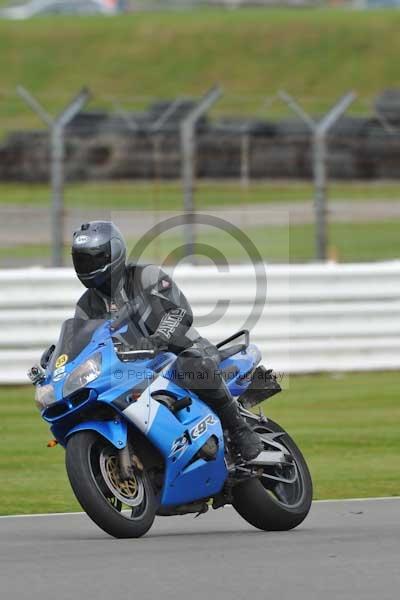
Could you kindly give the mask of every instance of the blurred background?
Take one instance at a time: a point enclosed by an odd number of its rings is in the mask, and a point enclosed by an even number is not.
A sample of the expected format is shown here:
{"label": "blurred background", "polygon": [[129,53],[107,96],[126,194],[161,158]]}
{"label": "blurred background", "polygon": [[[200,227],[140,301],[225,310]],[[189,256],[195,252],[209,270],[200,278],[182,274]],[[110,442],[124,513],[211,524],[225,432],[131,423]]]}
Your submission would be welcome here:
{"label": "blurred background", "polygon": [[[251,333],[269,365],[279,371],[287,389],[264,409],[292,432],[310,459],[318,498],[400,494],[396,465],[399,453],[400,281],[400,82],[398,70],[400,13],[395,0],[344,2],[149,1],[118,3],[32,0],[0,11],[0,384],[1,473],[9,474],[13,492],[0,500],[0,513],[72,509],[76,507],[64,479],[61,450],[43,451],[46,430],[35,411],[25,371],[57,336],[61,321],[71,316],[74,303],[83,291],[72,273],[69,248],[72,230],[88,219],[113,219],[121,226],[131,248],[152,228],[173,216],[183,216],[183,226],[158,232],[140,258],[171,268],[200,318],[221,298],[230,298],[230,309],[203,332],[216,342],[242,326],[254,303],[255,263],[265,264],[269,293]],[[225,229],[198,224],[192,214],[225,219]],[[249,253],[249,243],[234,236],[238,228],[257,250]]]}

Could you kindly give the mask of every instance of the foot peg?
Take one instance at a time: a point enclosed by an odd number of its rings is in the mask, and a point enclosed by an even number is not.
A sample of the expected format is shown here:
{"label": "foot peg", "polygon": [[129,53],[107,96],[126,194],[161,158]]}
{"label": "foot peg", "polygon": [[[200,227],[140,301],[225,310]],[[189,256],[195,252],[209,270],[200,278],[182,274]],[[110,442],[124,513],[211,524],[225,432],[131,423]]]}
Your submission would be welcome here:
{"label": "foot peg", "polygon": [[288,455],[280,451],[262,451],[258,456],[247,462],[248,465],[257,466],[272,466],[276,465],[285,464],[292,462],[290,455]]}

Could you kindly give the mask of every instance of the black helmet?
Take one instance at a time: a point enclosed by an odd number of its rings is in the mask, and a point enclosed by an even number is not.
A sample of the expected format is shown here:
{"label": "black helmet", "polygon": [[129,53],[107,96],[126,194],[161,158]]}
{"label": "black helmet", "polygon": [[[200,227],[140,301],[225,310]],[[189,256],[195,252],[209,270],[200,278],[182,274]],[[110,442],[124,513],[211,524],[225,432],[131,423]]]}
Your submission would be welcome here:
{"label": "black helmet", "polygon": [[82,225],[80,229],[73,233],[72,258],[75,270],[80,281],[88,288],[99,288],[108,293],[117,287],[124,273],[126,257],[126,244],[120,231],[112,222],[102,221],[93,221]]}

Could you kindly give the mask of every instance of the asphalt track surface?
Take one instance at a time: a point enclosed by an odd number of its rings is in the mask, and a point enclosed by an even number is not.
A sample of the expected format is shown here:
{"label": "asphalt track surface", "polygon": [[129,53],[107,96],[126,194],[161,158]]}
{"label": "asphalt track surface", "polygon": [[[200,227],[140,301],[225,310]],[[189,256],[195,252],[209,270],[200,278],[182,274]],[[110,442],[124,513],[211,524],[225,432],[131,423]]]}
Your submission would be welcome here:
{"label": "asphalt track surface", "polygon": [[158,518],[150,532],[141,540],[115,540],[105,535],[83,514],[0,518],[0,600],[73,600],[115,600],[131,598],[146,600],[240,599],[253,600],[273,599],[322,600],[394,600],[400,597],[400,499],[375,500],[314,503],[310,516],[297,530],[281,533],[265,533],[252,528],[229,507],[214,511],[194,520],[192,516]]}

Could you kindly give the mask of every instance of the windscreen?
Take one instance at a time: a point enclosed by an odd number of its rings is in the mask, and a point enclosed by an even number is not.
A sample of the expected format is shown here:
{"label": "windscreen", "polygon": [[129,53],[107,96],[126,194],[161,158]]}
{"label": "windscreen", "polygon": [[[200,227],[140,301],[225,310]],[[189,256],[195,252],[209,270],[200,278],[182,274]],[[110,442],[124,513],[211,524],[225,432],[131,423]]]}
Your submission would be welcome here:
{"label": "windscreen", "polygon": [[89,343],[94,333],[99,326],[105,323],[105,320],[91,320],[72,318],[63,323],[59,338],[49,366],[51,372],[56,368],[63,367],[66,363],[75,359]]}

